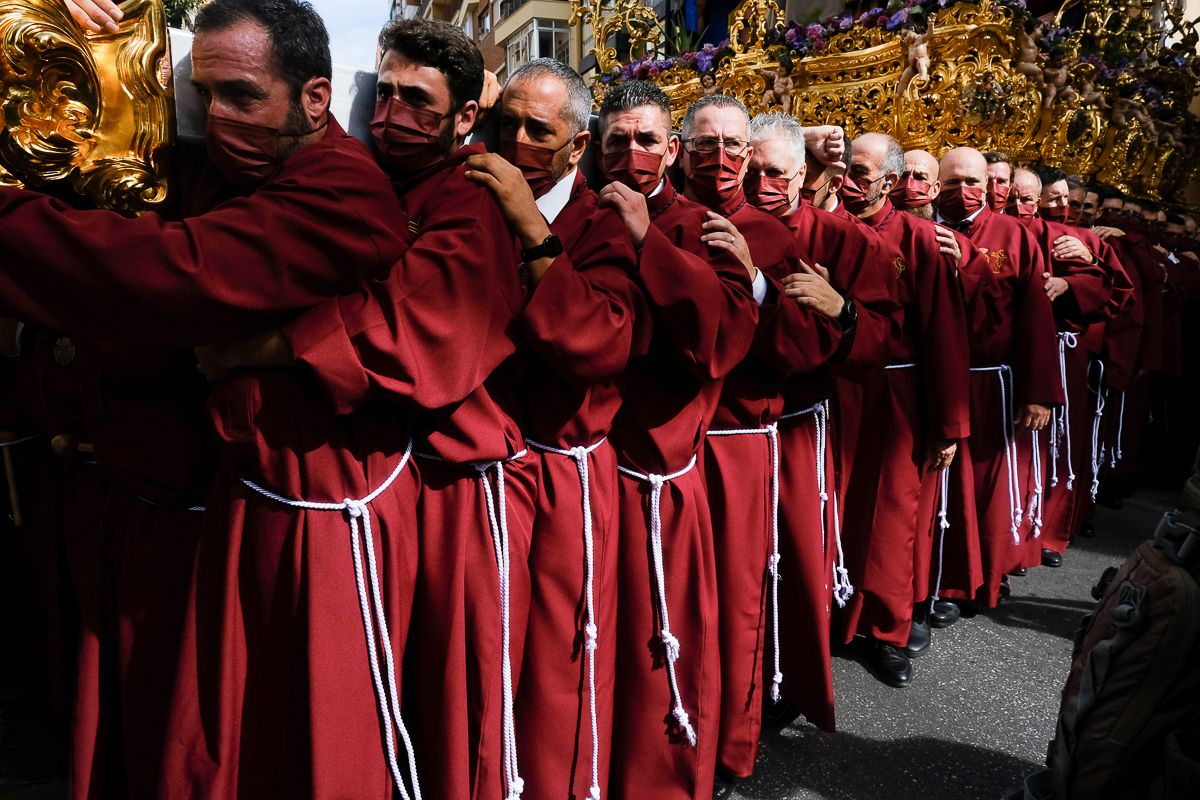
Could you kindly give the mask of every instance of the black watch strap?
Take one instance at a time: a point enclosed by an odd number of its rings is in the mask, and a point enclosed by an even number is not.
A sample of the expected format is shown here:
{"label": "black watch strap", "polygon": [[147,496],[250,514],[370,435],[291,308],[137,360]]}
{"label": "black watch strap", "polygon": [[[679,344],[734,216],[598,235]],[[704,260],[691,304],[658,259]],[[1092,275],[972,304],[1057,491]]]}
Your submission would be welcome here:
{"label": "black watch strap", "polygon": [[838,318],[839,325],[844,332],[856,326],[858,313],[857,308],[852,298],[847,297],[844,302],[842,310]]}
{"label": "black watch strap", "polygon": [[527,263],[546,257],[555,258],[563,252],[563,246],[558,237],[554,234],[550,234],[538,245],[522,250],[520,255],[522,262]]}

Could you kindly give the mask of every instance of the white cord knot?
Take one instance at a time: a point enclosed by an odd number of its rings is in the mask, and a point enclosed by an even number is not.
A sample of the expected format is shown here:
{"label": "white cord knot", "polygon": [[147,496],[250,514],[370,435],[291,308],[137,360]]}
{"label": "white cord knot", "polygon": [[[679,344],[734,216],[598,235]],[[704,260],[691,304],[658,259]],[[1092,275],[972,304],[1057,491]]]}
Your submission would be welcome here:
{"label": "white cord knot", "polygon": [[596,650],[598,646],[598,627],[594,624],[589,623],[584,628],[586,640],[586,649],[590,651]]}
{"label": "white cord knot", "polygon": [[939,525],[940,529],[945,530],[949,528],[950,524],[948,521],[946,513],[943,512],[938,514],[939,521]]}
{"label": "white cord knot", "polygon": [[661,490],[664,486],[666,482],[665,476],[657,474],[650,474],[648,477],[648,481],[653,489],[657,489]]}
{"label": "white cord knot", "polygon": [[769,558],[768,565],[771,576],[777,581],[781,579],[779,568],[781,561],[781,555],[777,554],[772,554]]}
{"label": "white cord knot", "polygon": [[697,739],[695,731],[690,722],[689,716],[682,705],[676,705],[672,713],[674,717],[684,732],[690,744],[695,747],[697,743]]}
{"label": "white cord knot", "polygon": [[598,785],[593,784],[590,788],[589,795],[589,800],[601,800],[601,791]]}
{"label": "white cord knot", "polygon": [[672,663],[678,659],[680,652],[680,645],[679,641],[667,628],[662,631],[661,638],[668,658]]}
{"label": "white cord knot", "polygon": [[508,800],[520,800],[522,794],[524,789],[524,782],[522,778],[518,777],[509,782],[508,786],[509,790]]}
{"label": "white cord knot", "polygon": [[829,496],[827,492],[823,491],[819,494],[820,501],[824,502],[828,502]]}
{"label": "white cord knot", "polygon": [[578,462],[586,459],[589,453],[588,448],[581,446],[571,447],[568,453],[571,458]]}
{"label": "white cord knot", "polygon": [[343,500],[343,504],[349,517],[357,519],[363,517],[365,509],[365,504],[348,498]]}

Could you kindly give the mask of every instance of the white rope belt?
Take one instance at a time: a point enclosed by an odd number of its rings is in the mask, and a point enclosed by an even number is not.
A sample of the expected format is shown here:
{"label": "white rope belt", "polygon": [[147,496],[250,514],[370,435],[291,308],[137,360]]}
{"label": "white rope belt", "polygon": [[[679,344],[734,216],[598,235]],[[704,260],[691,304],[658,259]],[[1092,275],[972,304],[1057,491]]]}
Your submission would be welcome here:
{"label": "white rope belt", "polygon": [[940,506],[938,514],[939,534],[938,567],[935,588],[930,600],[930,611],[934,612],[934,605],[940,598],[940,590],[943,576],[944,558],[944,549],[946,532],[950,526],[948,519],[949,482],[950,472],[950,467],[944,467],[940,472],[939,480],[940,486]]}
{"label": "white rope belt", "polygon": [[781,696],[780,689],[783,678],[780,655],[780,618],[778,592],[778,585],[780,580],[779,521],[779,511],[780,495],[779,486],[780,464],[780,448],[777,423],[772,423],[762,428],[756,428],[708,431],[707,436],[766,435],[770,445],[771,473],[771,522],[772,552],[768,561],[768,571],[771,577],[772,632],[773,660],[773,674],[770,695],[773,702],[778,702]]}
{"label": "white rope belt", "polygon": [[854,591],[846,566],[840,526],[840,515],[838,495],[836,485],[831,492],[826,468],[830,409],[829,401],[825,400],[808,408],[782,415],[780,422],[812,414],[816,428],[816,469],[819,496],[821,504],[822,544],[823,555],[827,549],[826,504],[832,502],[834,534],[837,556],[833,569],[832,595],[839,608],[844,608]]}
{"label": "white rope belt", "polygon": [[692,746],[696,747],[697,737],[683,704],[676,677],[675,665],[680,653],[680,643],[670,629],[662,551],[660,504],[663,485],[690,472],[696,466],[697,458],[694,454],[686,467],[668,475],[642,473],[619,465],[620,472],[651,485],[650,508],[650,532],[652,556],[655,575],[660,617],[660,637],[664,647],[670,688],[673,695],[674,705],[672,713]]}
{"label": "white rope belt", "polygon": [[1096,500],[1099,488],[1099,473],[1104,461],[1104,456],[1100,438],[1101,423],[1106,402],[1107,390],[1103,382],[1103,378],[1105,369],[1103,360],[1094,360],[1099,370],[1097,384],[1095,388],[1096,400],[1092,424],[1091,447],[1091,465],[1092,479],[1090,487],[1090,495],[1092,502]]}
{"label": "white rope belt", "polygon": [[44,438],[45,434],[38,433],[25,436],[21,438],[9,441],[0,442],[0,450],[17,446],[37,439]]}
{"label": "white rope belt", "polygon": [[1110,468],[1115,468],[1119,462],[1123,459],[1122,442],[1123,438],[1123,425],[1125,413],[1126,392],[1122,390],[1120,397],[1116,438],[1114,446],[1110,450],[1110,460],[1109,464]]}
{"label": "white rope belt", "polygon": [[1051,432],[1049,440],[1050,452],[1049,456],[1051,472],[1050,479],[1050,487],[1058,486],[1058,474],[1057,465],[1060,441],[1065,438],[1067,459],[1066,464],[1068,472],[1067,491],[1073,491],[1076,476],[1073,470],[1070,424],[1070,396],[1067,383],[1066,352],[1067,348],[1074,349],[1078,344],[1078,335],[1072,332],[1057,332],[1060,380],[1064,396],[1063,408],[1057,408],[1052,411]]}
{"label": "white rope belt", "polygon": [[917,367],[919,365],[915,362],[891,364],[885,366],[884,369],[887,370],[908,369]]}
{"label": "white rope belt", "polygon": [[590,720],[592,739],[592,783],[589,794],[590,800],[601,800],[601,790],[599,782],[599,752],[597,703],[596,699],[595,652],[598,646],[598,633],[594,605],[594,545],[591,500],[589,456],[605,442],[606,437],[593,444],[563,449],[526,439],[529,445],[538,450],[570,458],[575,462],[578,472],[582,497],[582,520],[585,551],[585,587],[586,617],[584,629],[589,691]]}
{"label": "white rope belt", "polygon": [[[406,467],[412,453],[411,439],[398,465],[382,484],[364,498],[358,500],[346,499],[339,503],[310,501],[288,498],[261,487],[249,480],[242,479],[243,484],[264,497],[289,507],[313,511],[344,512],[348,518],[356,583],[375,693],[383,726],[387,760],[395,784],[403,800],[410,800],[397,759],[393,727],[398,731],[406,749],[413,797],[420,800],[421,796],[413,745],[400,713],[400,695],[396,683],[391,639],[381,595],[379,573],[374,552],[370,508],[370,504],[392,485]],[[382,676],[375,636],[374,624],[377,624],[386,668],[386,687]],[[361,551],[365,550],[371,601],[374,607],[375,621],[373,625],[363,567]],[[362,535],[358,524],[362,519]]]}
{"label": "white rope belt", "polygon": [[1015,437],[1013,396],[1015,392],[1011,367],[1005,363],[999,366],[971,368],[970,372],[995,372],[999,379],[1001,403],[1002,428],[1004,440],[1010,513],[1010,532],[1015,546],[1020,544],[1019,530],[1023,517],[1020,489],[1017,472],[1017,462]]}
{"label": "white rope belt", "polygon": [[[1031,432],[1031,473],[1034,484],[1028,501],[1027,515],[1031,521],[1033,530],[1032,538],[1036,539],[1040,538],[1043,521],[1044,490],[1042,478],[1042,467],[1040,459],[1040,448],[1039,431],[1035,430]],[[1053,439],[1054,431],[1051,426],[1048,430],[1049,437]]]}
{"label": "white rope belt", "polygon": [[[524,785],[519,773],[516,738],[513,683],[511,657],[510,598],[510,554],[505,485],[505,467],[507,463],[520,459],[528,452],[522,450],[505,460],[474,464],[483,487],[488,518],[497,560],[501,602],[503,707],[502,711],[503,755],[507,776],[508,800],[520,800]],[[495,473],[496,487],[495,496],[487,475],[493,469]]]}

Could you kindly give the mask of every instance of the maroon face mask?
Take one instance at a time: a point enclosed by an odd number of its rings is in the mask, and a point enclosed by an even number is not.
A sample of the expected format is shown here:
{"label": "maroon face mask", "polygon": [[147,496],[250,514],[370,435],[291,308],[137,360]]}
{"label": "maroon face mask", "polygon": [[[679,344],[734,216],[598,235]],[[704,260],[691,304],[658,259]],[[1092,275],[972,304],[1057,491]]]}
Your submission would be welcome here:
{"label": "maroon face mask", "polygon": [[1015,212],[1015,216],[1019,218],[1026,219],[1034,218],[1038,213],[1039,209],[1037,201],[1027,201],[1016,200],[1014,206]]}
{"label": "maroon face mask", "polygon": [[943,217],[952,222],[960,222],[983,208],[985,191],[983,187],[960,184],[955,186],[943,188],[938,199],[938,207]]}
{"label": "maroon face mask", "polygon": [[879,198],[870,201],[865,188],[883,180],[883,175],[875,181],[869,182],[864,186],[859,184],[853,176],[846,174],[840,194],[841,199],[850,213],[857,215],[861,213],[869,206]]}
{"label": "maroon face mask", "polygon": [[994,181],[989,181],[987,189],[987,198],[988,204],[991,210],[998,213],[1004,213],[1012,186],[999,184]]}
{"label": "maroon face mask", "polygon": [[793,201],[789,193],[790,184],[794,177],[790,178],[779,176],[774,177],[751,171],[745,178],[745,193],[748,202],[759,209],[779,217],[787,216],[792,209]]}
{"label": "maroon face mask", "polygon": [[916,179],[911,173],[901,178],[898,184],[889,192],[889,198],[896,207],[902,210],[912,209],[928,205],[932,202],[930,182]]}
{"label": "maroon face mask", "polygon": [[1069,208],[1066,206],[1056,206],[1054,207],[1042,207],[1039,212],[1042,218],[1051,221],[1059,223],[1067,223]]}
{"label": "maroon face mask", "polygon": [[606,180],[619,182],[644,195],[649,195],[662,182],[659,171],[666,154],[659,154],[637,149],[629,148],[606,153],[603,157],[603,167]]}
{"label": "maroon face mask", "polygon": [[553,171],[554,158],[563,148],[554,148],[519,142],[502,140],[498,147],[498,154],[520,169],[535,198],[541,197],[551,189],[557,181]]}
{"label": "maroon face mask", "polygon": [[424,168],[446,156],[446,149],[441,136],[442,121],[449,115],[415,107],[395,96],[377,103],[374,117],[370,124],[370,130],[376,145],[378,161],[388,172],[401,174],[412,173]]}
{"label": "maroon face mask", "polygon": [[307,131],[283,133],[278,129],[238,121],[209,114],[207,124],[206,150],[209,158],[228,180],[240,185],[250,185],[262,183],[275,176],[282,167],[284,159],[281,146],[281,139],[304,137],[321,130],[325,125]]}
{"label": "maroon face mask", "polygon": [[690,153],[692,175],[687,176],[687,185],[703,205],[729,214],[745,202],[745,195],[739,177],[740,170],[746,159],[745,154],[734,157],[728,155],[723,147],[718,147],[712,154]]}

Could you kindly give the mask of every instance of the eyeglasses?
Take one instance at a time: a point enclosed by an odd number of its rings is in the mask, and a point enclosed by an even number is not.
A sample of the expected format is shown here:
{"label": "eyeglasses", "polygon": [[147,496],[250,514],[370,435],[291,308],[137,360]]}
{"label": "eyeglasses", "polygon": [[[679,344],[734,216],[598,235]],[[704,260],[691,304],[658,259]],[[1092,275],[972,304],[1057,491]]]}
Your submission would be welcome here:
{"label": "eyeglasses", "polygon": [[730,155],[735,157],[741,154],[749,144],[748,141],[732,139],[728,140],[723,140],[713,137],[700,137],[682,140],[688,151],[706,155],[711,154],[721,147]]}

